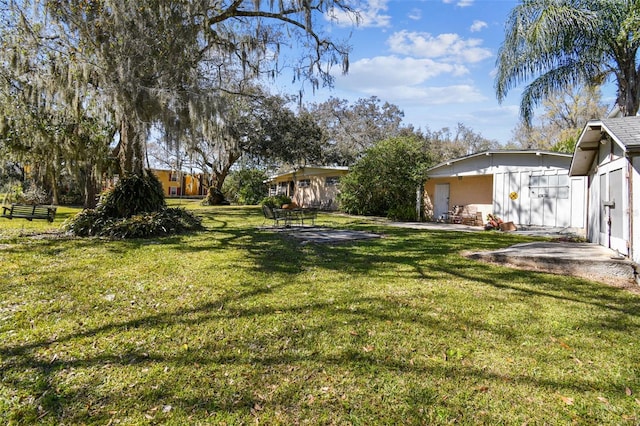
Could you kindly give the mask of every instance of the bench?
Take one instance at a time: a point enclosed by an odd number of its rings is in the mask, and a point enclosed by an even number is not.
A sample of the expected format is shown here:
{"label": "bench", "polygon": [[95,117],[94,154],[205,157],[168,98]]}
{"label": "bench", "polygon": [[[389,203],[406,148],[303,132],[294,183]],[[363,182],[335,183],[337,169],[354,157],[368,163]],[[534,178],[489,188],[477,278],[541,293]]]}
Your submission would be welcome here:
{"label": "bench", "polygon": [[10,207],[4,206],[2,216],[9,219],[18,218],[23,218],[31,221],[34,219],[45,219],[52,223],[55,217],[56,211],[55,207],[35,205],[30,205],[12,204]]}

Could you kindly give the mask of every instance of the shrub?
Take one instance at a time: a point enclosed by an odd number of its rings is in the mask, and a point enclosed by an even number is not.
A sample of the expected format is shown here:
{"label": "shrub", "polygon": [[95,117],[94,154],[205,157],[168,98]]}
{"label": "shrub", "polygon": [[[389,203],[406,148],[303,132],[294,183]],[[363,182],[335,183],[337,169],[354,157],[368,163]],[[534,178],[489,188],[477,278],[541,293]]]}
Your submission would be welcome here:
{"label": "shrub", "polygon": [[285,204],[289,204],[292,202],[291,198],[285,195],[281,194],[274,196],[269,196],[262,199],[260,203],[262,205],[266,205],[272,208],[279,208]]}
{"label": "shrub", "polygon": [[101,196],[96,210],[101,211],[105,216],[116,218],[124,218],[145,212],[153,212],[162,210],[166,208],[166,204],[163,191],[162,186],[157,177],[152,172],[148,172],[143,176],[132,175],[123,178],[112,188],[104,192]]}
{"label": "shrub", "polygon": [[131,238],[145,238],[177,234],[202,229],[201,219],[191,213],[181,208],[169,208],[159,211],[139,214],[126,218],[107,218],[100,211],[88,209],[81,212],[63,224],[64,229],[77,236],[94,236],[124,239]]}
{"label": "shrub", "polygon": [[256,169],[242,169],[233,172],[228,176],[223,185],[223,191],[227,199],[237,204],[250,205],[258,204],[268,193],[267,185],[263,182],[268,178],[264,171]]}
{"label": "shrub", "polygon": [[23,204],[35,205],[42,204],[46,204],[50,202],[50,198],[46,191],[36,185],[32,183],[25,192],[22,193],[17,196],[17,202]]}
{"label": "shrub", "polygon": [[145,238],[182,233],[203,228],[200,218],[181,208],[167,208],[165,202],[161,184],[155,176],[150,173],[145,177],[131,176],[120,180],[116,186],[102,194],[100,201],[96,209],[86,209],[64,223],[62,228],[77,236],[96,236],[116,238]]}
{"label": "shrub", "polygon": [[403,220],[415,220],[415,208],[416,190],[423,182],[426,174],[426,170],[430,164],[430,159],[419,138],[399,137],[385,140],[380,142],[365,152],[364,156],[351,168],[349,174],[341,179],[341,192],[339,196],[340,205],[345,212],[353,214],[386,216]]}
{"label": "shrub", "polygon": [[224,194],[218,189],[214,187],[209,187],[207,197],[203,200],[202,205],[230,205],[229,201],[226,199]]}
{"label": "shrub", "polygon": [[412,221],[416,220],[417,214],[415,205],[399,205],[390,208],[387,213],[387,217],[393,220],[404,221]]}

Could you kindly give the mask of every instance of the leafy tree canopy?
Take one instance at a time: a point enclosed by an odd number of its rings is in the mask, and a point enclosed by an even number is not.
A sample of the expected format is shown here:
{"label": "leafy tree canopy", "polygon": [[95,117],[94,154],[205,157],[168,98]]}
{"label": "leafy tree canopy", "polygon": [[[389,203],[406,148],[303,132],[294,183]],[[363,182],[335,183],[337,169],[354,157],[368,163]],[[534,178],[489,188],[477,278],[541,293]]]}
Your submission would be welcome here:
{"label": "leafy tree canopy", "polygon": [[[350,0],[293,0],[267,1],[215,0],[196,2],[180,0],[110,0],[89,2],[82,0],[22,1],[1,3],[2,15],[0,62],[13,73],[8,86],[28,93],[33,105],[58,103],[58,109],[77,116],[86,115],[105,123],[115,123],[118,135],[117,155],[123,173],[143,174],[145,144],[151,126],[160,121],[162,127],[173,128],[185,125],[185,114],[194,120],[206,110],[221,105],[211,101],[222,91],[235,92],[236,87],[227,87],[228,75],[238,75],[248,79],[281,73],[284,63],[293,69],[295,79],[310,81],[314,87],[332,82],[328,70],[332,64],[339,64],[346,72],[348,48],[318,33],[314,21],[325,13],[351,10]],[[288,47],[300,47],[304,53],[295,60],[285,56]]]}
{"label": "leafy tree canopy", "polygon": [[315,119],[320,127],[324,129],[326,142],[323,149],[322,160],[323,164],[347,166],[354,163],[366,149],[387,138],[398,136],[403,128],[401,124],[404,114],[397,106],[383,101],[373,95],[372,97],[360,99],[350,105],[347,100],[332,98],[322,103],[309,105],[305,107]]}
{"label": "leafy tree canopy", "polygon": [[530,126],[524,121],[520,121],[513,134],[514,140],[521,148],[530,149],[539,149],[556,150],[560,152],[572,152],[576,142],[581,132],[588,120],[600,118],[606,114],[606,107],[600,101],[601,97],[600,90],[594,87],[578,89],[571,87],[551,96],[543,101],[541,114]]}

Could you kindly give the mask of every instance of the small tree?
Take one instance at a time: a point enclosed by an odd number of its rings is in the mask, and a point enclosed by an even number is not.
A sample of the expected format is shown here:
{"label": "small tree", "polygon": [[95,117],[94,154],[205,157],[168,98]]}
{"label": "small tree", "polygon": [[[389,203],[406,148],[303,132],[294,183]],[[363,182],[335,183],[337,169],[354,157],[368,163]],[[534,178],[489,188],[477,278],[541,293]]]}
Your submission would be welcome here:
{"label": "small tree", "polygon": [[384,140],[376,144],[365,152],[364,156],[351,168],[350,173],[341,180],[341,188],[340,201],[342,209],[346,212],[353,214],[386,216],[394,219],[407,220],[415,219],[415,208],[416,190],[424,181],[425,173],[431,162],[430,158],[420,139],[413,137],[399,137]]}
{"label": "small tree", "polygon": [[248,205],[256,205],[266,196],[268,192],[266,184],[264,183],[267,178],[266,174],[263,170],[255,169],[242,169],[231,172],[223,187],[223,192],[228,200],[239,204]]}

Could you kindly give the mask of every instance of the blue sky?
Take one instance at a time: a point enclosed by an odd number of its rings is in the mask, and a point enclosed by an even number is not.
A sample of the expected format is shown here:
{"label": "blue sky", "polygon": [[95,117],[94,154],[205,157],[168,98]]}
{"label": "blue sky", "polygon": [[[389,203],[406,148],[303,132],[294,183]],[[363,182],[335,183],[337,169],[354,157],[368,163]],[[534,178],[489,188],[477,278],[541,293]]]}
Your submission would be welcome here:
{"label": "blue sky", "polygon": [[510,141],[513,129],[518,121],[518,110],[521,88],[514,88],[502,105],[497,102],[494,87],[494,75],[497,52],[504,38],[505,21],[511,9],[518,3],[514,0],[359,0],[362,22],[355,28],[348,16],[339,16],[331,22],[325,21],[326,30],[341,39],[351,33],[350,43],[351,49],[349,74],[342,76],[338,68],[334,68],[335,84],[334,89],[322,88],[313,94],[311,90],[305,90],[305,102],[321,102],[331,96],[351,101],[374,96],[398,106],[405,114],[404,123],[423,129],[438,130],[444,127],[455,128],[459,122],[488,138],[504,144]]}

